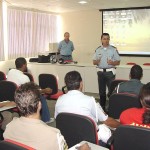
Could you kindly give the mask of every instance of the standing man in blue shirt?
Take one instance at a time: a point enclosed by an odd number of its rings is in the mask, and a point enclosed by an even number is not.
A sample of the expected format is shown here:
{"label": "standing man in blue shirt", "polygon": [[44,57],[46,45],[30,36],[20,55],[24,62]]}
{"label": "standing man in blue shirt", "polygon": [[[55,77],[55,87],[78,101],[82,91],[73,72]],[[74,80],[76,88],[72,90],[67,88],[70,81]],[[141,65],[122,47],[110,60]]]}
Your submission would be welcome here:
{"label": "standing man in blue shirt", "polygon": [[115,79],[116,70],[115,66],[120,64],[120,57],[116,48],[116,47],[109,45],[110,37],[108,33],[103,33],[101,36],[101,38],[102,46],[100,46],[97,48],[93,57],[93,64],[96,65],[97,65],[97,72],[98,78],[99,90],[100,100],[100,104],[105,111],[106,97],[106,84],[109,92],[109,86],[110,88],[111,81]]}
{"label": "standing man in blue shirt", "polygon": [[69,40],[70,34],[67,32],[65,32],[64,35],[64,40],[59,43],[58,50],[60,53],[60,57],[64,60],[72,60],[72,53],[74,49],[74,47],[73,42]]}

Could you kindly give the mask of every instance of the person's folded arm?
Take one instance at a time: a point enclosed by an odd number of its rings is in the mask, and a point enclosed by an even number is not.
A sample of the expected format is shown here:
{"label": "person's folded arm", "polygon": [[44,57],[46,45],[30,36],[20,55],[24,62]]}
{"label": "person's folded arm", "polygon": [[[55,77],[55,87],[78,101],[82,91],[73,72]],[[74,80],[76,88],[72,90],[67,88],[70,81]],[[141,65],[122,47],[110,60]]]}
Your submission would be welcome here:
{"label": "person's folded arm", "polygon": [[108,126],[113,128],[117,128],[120,124],[120,122],[110,117],[109,117],[104,121],[103,122],[104,124]]}
{"label": "person's folded arm", "polygon": [[117,61],[108,60],[108,62],[106,62],[110,65],[117,66],[115,65],[120,65],[120,61],[116,60]]}
{"label": "person's folded arm", "polygon": [[91,112],[93,116],[101,122],[105,124],[110,127],[115,128],[117,128],[120,124],[121,123],[112,118],[107,115],[103,110],[99,103],[96,103],[94,97],[92,102],[91,100],[90,107],[91,105]]}
{"label": "person's folded arm", "polygon": [[10,101],[6,102],[0,103],[0,108],[6,106],[16,106],[16,103],[13,101]]}
{"label": "person's folded arm", "polygon": [[116,65],[120,65],[120,61],[113,61],[113,65],[116,66]]}

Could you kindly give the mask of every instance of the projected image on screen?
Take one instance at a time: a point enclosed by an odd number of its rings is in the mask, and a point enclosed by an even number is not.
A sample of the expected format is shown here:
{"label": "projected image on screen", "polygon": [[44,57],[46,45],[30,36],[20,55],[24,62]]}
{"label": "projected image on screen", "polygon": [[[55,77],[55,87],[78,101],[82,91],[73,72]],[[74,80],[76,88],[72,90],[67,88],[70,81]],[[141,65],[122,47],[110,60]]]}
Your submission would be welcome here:
{"label": "projected image on screen", "polygon": [[134,9],[129,10],[123,10],[103,11],[103,32],[108,32],[110,35],[110,43],[115,46],[116,46],[119,51],[120,54],[137,54],[150,55],[150,9]]}

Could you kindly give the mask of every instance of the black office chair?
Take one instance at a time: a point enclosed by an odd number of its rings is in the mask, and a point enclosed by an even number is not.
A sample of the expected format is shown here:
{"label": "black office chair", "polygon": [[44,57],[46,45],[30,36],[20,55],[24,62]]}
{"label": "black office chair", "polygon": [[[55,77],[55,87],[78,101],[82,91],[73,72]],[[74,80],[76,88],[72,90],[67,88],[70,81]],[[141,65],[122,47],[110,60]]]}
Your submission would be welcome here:
{"label": "black office chair", "polygon": [[17,86],[14,82],[8,81],[2,80],[4,81],[0,81],[0,102],[3,101],[9,100],[10,101],[14,101],[14,96],[16,88],[17,90]]}
{"label": "black office chair", "polygon": [[66,94],[68,91],[67,86],[63,86],[62,89],[63,94]]}
{"label": "black office chair", "polygon": [[115,79],[111,82],[109,90],[108,97],[110,97],[115,89],[117,87],[119,83],[123,82],[127,82],[129,80],[121,79]]}
{"label": "black office chair", "polygon": [[0,82],[2,80],[6,80],[6,76],[4,72],[0,71]]}
{"label": "black office chair", "polygon": [[93,143],[98,144],[98,139],[97,132],[95,124],[93,120],[85,116],[69,113],[60,113],[56,118],[56,128],[58,128],[61,132],[65,139],[67,143],[69,148],[82,141],[87,141]]}
{"label": "black office chair", "polygon": [[54,75],[50,74],[40,74],[39,77],[39,85],[42,89],[47,88],[48,88],[48,87],[52,89],[52,93],[49,95],[47,95],[47,99],[50,99],[57,100],[59,96],[63,95],[63,92],[62,91],[58,89],[58,84],[57,79]]}
{"label": "black office chair", "polygon": [[112,142],[112,150],[150,150],[150,141],[149,143],[150,135],[150,129],[148,128],[134,126],[124,125],[126,126],[121,126],[116,129],[113,135]]}
{"label": "black office chair", "polygon": [[0,141],[3,140],[3,132],[5,132],[1,129],[2,123],[4,119],[0,111]]}
{"label": "black office chair", "polygon": [[25,75],[28,76],[31,82],[34,82],[34,78],[33,78],[32,74],[28,73],[29,72],[24,72]]}
{"label": "black office chair", "polygon": [[24,144],[11,140],[7,140],[9,139],[2,141],[0,143],[0,150],[35,150],[35,149],[28,146]]}
{"label": "black office chair", "polygon": [[129,108],[135,107],[140,108],[142,107],[140,101],[137,96],[133,94],[123,93],[116,93],[112,95],[111,95],[109,99],[109,103],[108,114],[109,116],[115,118],[115,119],[119,119],[120,118],[120,114],[125,110]]}

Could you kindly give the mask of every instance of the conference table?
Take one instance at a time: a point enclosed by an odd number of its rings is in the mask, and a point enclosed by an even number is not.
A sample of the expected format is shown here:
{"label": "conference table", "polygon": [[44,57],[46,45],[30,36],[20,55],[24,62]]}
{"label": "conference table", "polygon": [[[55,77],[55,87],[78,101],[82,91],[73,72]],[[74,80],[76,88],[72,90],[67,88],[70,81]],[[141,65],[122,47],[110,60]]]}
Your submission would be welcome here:
{"label": "conference table", "polygon": [[[72,64],[74,63],[68,64],[61,64],[57,63],[53,64],[49,63],[42,63],[32,62],[34,63],[29,62],[28,65],[29,72],[33,75],[35,83],[39,84],[38,79],[39,74],[43,73],[47,73],[52,74],[56,76],[58,80],[58,86],[60,90],[64,85],[64,78],[67,72],[75,70],[79,72],[81,72],[80,73],[82,77],[84,88],[83,87],[83,92],[96,93],[98,93],[98,87],[97,74],[96,65],[95,67],[92,63],[90,64],[84,63]],[[116,69],[116,79],[129,79],[130,67],[131,69],[132,65],[118,65]],[[150,66],[141,66],[143,69],[143,77],[141,81],[143,83],[145,83],[150,82],[150,76],[149,78],[150,72]]]}

